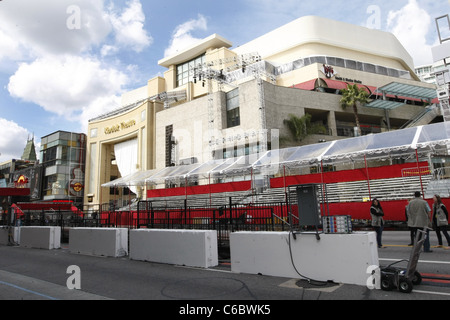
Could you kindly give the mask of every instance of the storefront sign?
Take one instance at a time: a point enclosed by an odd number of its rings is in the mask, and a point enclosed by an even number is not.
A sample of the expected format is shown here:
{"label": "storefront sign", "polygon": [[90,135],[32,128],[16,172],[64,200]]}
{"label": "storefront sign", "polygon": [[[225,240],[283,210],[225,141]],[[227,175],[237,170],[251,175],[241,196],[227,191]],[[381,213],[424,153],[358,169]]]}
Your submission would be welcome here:
{"label": "storefront sign", "polygon": [[106,135],[115,133],[120,131],[121,130],[127,129],[132,127],[136,125],[136,121],[135,120],[131,120],[127,122],[123,122],[120,124],[115,125],[110,127],[106,127],[104,130],[104,132]]}
{"label": "storefront sign", "polygon": [[353,79],[338,77],[336,75],[335,79],[341,81],[349,82],[357,84],[362,84],[362,81],[355,79]]}
{"label": "storefront sign", "polygon": [[332,66],[327,65],[323,64],[323,68],[322,71],[326,76],[329,80],[330,79],[337,74]]}
{"label": "storefront sign", "polygon": [[20,175],[18,179],[15,181],[14,182],[15,187],[18,188],[26,188],[29,181],[27,177],[24,175]]}

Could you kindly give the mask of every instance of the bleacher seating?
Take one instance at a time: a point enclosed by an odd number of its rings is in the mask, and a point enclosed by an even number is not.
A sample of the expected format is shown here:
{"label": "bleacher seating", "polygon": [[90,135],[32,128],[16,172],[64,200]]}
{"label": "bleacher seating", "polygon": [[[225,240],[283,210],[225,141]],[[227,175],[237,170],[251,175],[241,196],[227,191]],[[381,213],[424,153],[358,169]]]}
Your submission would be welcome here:
{"label": "bleacher seating", "polygon": [[[424,190],[433,185],[432,175],[424,175],[421,177],[415,176],[374,180],[366,181],[357,181],[326,184],[326,192],[322,192],[320,184],[318,194],[325,197],[325,202],[331,203],[344,202],[358,202],[370,200],[369,193],[369,185],[371,198],[378,198],[384,201],[395,200],[408,199],[413,197],[415,191],[421,191],[421,179]],[[228,192],[220,194],[203,194],[199,195],[164,197],[148,199],[152,204],[152,208],[184,208],[185,204],[185,200],[187,200],[187,207],[196,208],[216,208],[228,206],[231,198],[232,204],[240,204],[263,203],[267,204],[282,203],[286,203],[286,190],[288,193],[290,203],[296,203],[295,189],[290,188],[270,188],[258,194],[251,190],[234,192]],[[137,202],[133,202],[121,209],[122,211],[137,210]],[[450,179],[447,188],[447,193],[450,188]],[[146,208],[141,207],[141,210]]]}

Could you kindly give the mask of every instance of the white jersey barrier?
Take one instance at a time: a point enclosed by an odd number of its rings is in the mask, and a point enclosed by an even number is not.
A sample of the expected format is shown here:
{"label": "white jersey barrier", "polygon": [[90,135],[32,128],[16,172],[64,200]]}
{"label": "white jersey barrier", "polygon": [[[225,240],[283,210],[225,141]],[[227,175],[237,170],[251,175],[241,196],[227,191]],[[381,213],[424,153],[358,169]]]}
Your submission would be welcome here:
{"label": "white jersey barrier", "polygon": [[28,248],[41,249],[51,250],[56,249],[60,249],[61,245],[61,227],[20,227],[20,246]]}
{"label": "white jersey barrier", "polygon": [[206,268],[218,265],[217,231],[203,230],[172,230],[150,229],[130,230],[130,259],[153,262]]}
{"label": "white jersey barrier", "polygon": [[230,235],[231,260],[232,272],[255,274],[292,278],[306,278],[321,281],[332,281],[337,283],[361,285],[365,286],[370,276],[367,272],[373,266],[379,266],[376,236],[375,232],[366,232],[347,234],[320,234],[320,241],[316,238],[315,233],[303,234],[296,234],[294,240],[294,235],[288,232],[237,232]]}
{"label": "white jersey barrier", "polygon": [[86,255],[112,257],[120,257],[128,255],[128,229],[124,228],[72,228],[69,232],[69,251],[72,253]]}

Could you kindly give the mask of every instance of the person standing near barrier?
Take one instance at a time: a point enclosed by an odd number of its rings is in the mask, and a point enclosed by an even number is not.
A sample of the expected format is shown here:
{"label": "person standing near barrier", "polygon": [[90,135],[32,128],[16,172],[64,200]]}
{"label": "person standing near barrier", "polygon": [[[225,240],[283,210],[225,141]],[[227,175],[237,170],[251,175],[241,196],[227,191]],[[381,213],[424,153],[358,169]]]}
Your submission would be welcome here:
{"label": "person standing near barrier", "polygon": [[405,207],[405,217],[407,224],[409,231],[410,229],[410,234],[411,242],[407,245],[409,246],[413,246],[414,244],[416,233],[417,228],[412,227],[412,222],[413,222],[410,216],[410,214],[408,208],[410,200],[408,203]]}
{"label": "person standing near barrier", "polygon": [[374,228],[376,232],[377,236],[377,243],[379,248],[382,248],[382,234],[384,227],[384,218],[383,220],[384,213],[380,203],[375,197],[372,201],[372,204],[370,210],[371,215],[372,219],[372,225]]}
{"label": "person standing near barrier", "polygon": [[447,231],[448,219],[448,212],[439,195],[434,195],[433,200],[434,200],[433,207],[433,224],[437,235],[439,247],[442,247],[443,245],[441,233],[441,230],[447,241],[449,247],[450,245],[450,237]]}
{"label": "person standing near barrier", "polygon": [[429,232],[431,225],[430,212],[431,212],[430,208],[428,204],[425,200],[421,198],[421,192],[417,191],[414,198],[410,202],[408,206],[409,217],[411,218],[411,227],[416,229],[421,229],[426,232],[426,238],[424,242],[424,252],[432,252],[430,249]]}

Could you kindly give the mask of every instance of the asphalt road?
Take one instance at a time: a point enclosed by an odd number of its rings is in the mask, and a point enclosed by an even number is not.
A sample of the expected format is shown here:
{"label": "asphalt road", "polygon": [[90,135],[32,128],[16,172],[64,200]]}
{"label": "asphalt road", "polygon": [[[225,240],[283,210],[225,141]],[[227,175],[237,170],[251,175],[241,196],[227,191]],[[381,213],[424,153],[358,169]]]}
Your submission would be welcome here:
{"label": "asphalt road", "polygon": [[[174,314],[182,312],[208,312],[207,306],[214,306],[213,313],[225,315],[249,311],[244,309],[243,305],[259,307],[258,312],[275,314],[285,309],[286,305],[279,305],[279,301],[286,303],[302,300],[450,300],[450,248],[433,248],[433,253],[421,253],[418,269],[424,278],[422,284],[414,287],[413,293],[406,294],[395,291],[371,290],[367,287],[350,285],[320,284],[310,284],[304,281],[260,275],[237,274],[232,272],[229,262],[223,260],[218,268],[203,269],[135,261],[126,258],[106,258],[70,254],[66,244],[62,249],[49,251],[6,246],[0,246],[0,300],[153,300],[152,304],[164,303],[167,312]],[[383,236],[385,248],[379,249],[380,266],[404,259],[409,259],[411,248],[407,246],[410,235],[406,232],[385,232]],[[72,274],[67,272],[69,266],[79,266],[81,290],[68,290],[68,281]],[[431,246],[437,245],[435,233],[431,232]],[[200,306],[196,309],[190,309],[194,305]]]}

